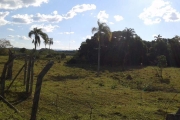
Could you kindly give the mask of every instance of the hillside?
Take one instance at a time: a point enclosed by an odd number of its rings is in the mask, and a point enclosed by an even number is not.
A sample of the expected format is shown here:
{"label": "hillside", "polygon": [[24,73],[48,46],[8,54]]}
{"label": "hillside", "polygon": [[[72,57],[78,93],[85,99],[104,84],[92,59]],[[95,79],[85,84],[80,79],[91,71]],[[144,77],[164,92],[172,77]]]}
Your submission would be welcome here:
{"label": "hillside", "polygon": [[[39,104],[38,115],[37,113],[38,120],[55,120],[78,119],[87,120],[91,119],[106,120],[104,119],[111,120],[120,119],[124,120],[133,119],[142,119],[147,120],[164,119],[166,113],[172,112],[175,113],[180,106],[180,95],[178,94],[180,90],[179,77],[180,79],[180,68],[165,68],[163,71],[163,81],[157,74],[157,67],[153,66],[138,66],[126,68],[126,71],[121,71],[121,67],[102,67],[100,77],[96,77],[96,72],[97,66],[83,65],[73,65],[69,66],[64,63],[68,58],[59,63],[56,60],[53,66],[43,79],[42,87]],[[15,112],[0,100],[0,119],[15,119],[20,120],[29,119],[31,114],[31,109],[33,98],[33,96],[25,100],[23,99],[25,88],[23,85],[23,71],[6,94],[6,99],[14,105],[19,111],[19,113],[13,113]],[[39,60],[35,62],[34,76],[35,76],[34,80],[37,81],[37,75],[49,60],[43,59],[45,60]],[[23,64],[23,60],[14,60],[13,76],[15,76]],[[3,66],[8,56],[0,56],[0,73],[2,72]],[[8,86],[11,81],[8,80],[6,85]],[[34,89],[35,87],[35,82],[34,83]]]}

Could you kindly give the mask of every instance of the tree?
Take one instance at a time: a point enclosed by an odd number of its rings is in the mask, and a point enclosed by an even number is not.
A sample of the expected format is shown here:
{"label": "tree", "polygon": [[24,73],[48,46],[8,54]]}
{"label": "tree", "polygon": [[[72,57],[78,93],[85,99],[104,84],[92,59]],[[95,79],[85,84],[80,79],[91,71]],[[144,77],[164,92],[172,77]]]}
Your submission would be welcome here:
{"label": "tree", "polygon": [[93,27],[92,29],[92,33],[96,32],[97,36],[97,38],[96,38],[98,42],[99,46],[98,44],[98,74],[97,74],[99,77],[100,63],[100,48],[101,44],[100,46],[100,41],[102,41],[104,36],[107,36],[109,41],[110,40],[111,40],[112,35],[111,31],[109,27],[106,23],[101,23],[98,19],[97,25],[98,23],[98,27]]}
{"label": "tree", "polygon": [[10,42],[9,40],[4,39],[0,39],[0,55],[8,55],[8,49],[6,48],[12,48],[13,47]]}
{"label": "tree", "polygon": [[161,55],[157,57],[158,61],[158,66],[160,69],[160,77],[162,77],[162,72],[163,68],[167,66],[167,62],[166,57],[167,56]]}
{"label": "tree", "polygon": [[48,38],[49,51],[49,55],[50,53],[50,46],[53,45],[53,38]]}
{"label": "tree", "polygon": [[46,49],[46,45],[48,44],[48,39],[45,39],[44,41],[45,47]]}
{"label": "tree", "polygon": [[34,35],[34,39],[33,39],[32,43],[34,43],[35,47],[35,51],[38,44],[39,46],[41,42],[40,39],[41,38],[43,38],[45,41],[48,37],[48,35],[46,33],[42,32],[41,27],[39,30],[37,27],[35,28],[29,32],[28,36],[31,38],[32,35]]}
{"label": "tree", "polygon": [[158,41],[162,39],[162,36],[159,34],[158,36],[154,36],[156,42],[157,41]]}
{"label": "tree", "polygon": [[66,54],[65,53],[61,53],[61,59],[65,59],[66,58]]}
{"label": "tree", "polygon": [[19,50],[21,53],[25,53],[26,52],[26,48],[22,48]]}
{"label": "tree", "polygon": [[134,29],[132,28],[125,28],[122,32],[122,41],[123,47],[122,45],[123,49],[122,49],[124,52],[122,65],[122,69],[125,70],[125,64],[126,66],[129,62],[129,65],[131,60],[130,56],[131,58],[130,51],[130,46],[132,46],[132,41],[135,39],[133,38],[138,36],[136,35]]}
{"label": "tree", "polygon": [[0,48],[8,48],[13,47],[10,42],[9,40],[4,39],[0,39]]}
{"label": "tree", "polygon": [[121,32],[123,32],[123,36],[128,40],[136,35],[134,29],[132,28],[126,28]]}

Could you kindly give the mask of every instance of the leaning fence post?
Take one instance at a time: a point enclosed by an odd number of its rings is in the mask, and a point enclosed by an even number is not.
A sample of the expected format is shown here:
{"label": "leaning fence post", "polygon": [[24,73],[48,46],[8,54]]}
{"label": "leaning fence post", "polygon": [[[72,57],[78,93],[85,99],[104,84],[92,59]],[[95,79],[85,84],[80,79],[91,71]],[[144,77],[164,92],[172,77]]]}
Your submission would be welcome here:
{"label": "leaning fence post", "polygon": [[40,94],[42,82],[42,80],[46,73],[47,73],[54,63],[53,61],[50,61],[43,69],[38,76],[37,79],[36,85],[35,92],[34,96],[32,109],[31,116],[30,120],[36,120],[36,115],[38,107],[38,105]]}
{"label": "leaning fence post", "polygon": [[25,65],[22,66],[22,67],[18,72],[8,87],[7,90],[7,92],[12,85],[20,73],[24,67]]}

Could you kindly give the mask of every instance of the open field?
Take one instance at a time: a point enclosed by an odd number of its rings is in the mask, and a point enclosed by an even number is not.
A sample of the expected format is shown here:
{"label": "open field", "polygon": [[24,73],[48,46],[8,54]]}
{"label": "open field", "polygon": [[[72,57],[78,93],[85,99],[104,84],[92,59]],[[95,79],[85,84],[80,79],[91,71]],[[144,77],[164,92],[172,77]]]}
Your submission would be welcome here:
{"label": "open field", "polygon": [[[53,66],[44,78],[42,86],[38,112],[37,116],[39,120],[71,120],[78,119],[87,120],[92,119],[97,120],[136,120],[156,120],[165,119],[166,112],[176,112],[180,106],[180,86],[179,82],[180,78],[180,68],[165,68],[163,71],[163,80],[157,75],[157,67],[148,66],[146,67],[138,66],[129,68],[125,71],[121,71],[121,67],[102,67],[100,77],[96,77],[96,66],[85,65],[67,66],[64,62],[67,60],[63,60],[60,64],[56,59]],[[6,95],[6,99],[12,103],[21,112],[16,113],[1,101],[0,104],[0,119],[6,120],[7,119],[20,120],[29,119],[30,117],[33,96],[23,101],[20,100],[23,98],[23,91],[25,91],[25,87],[23,85],[23,72],[22,72]],[[35,62],[34,71],[35,82],[39,73],[49,60],[39,60]],[[13,75],[14,77],[23,64],[23,60],[14,60]],[[3,66],[7,59],[7,56],[0,56],[0,73],[2,72]],[[8,80],[6,85],[8,86],[11,81]]]}

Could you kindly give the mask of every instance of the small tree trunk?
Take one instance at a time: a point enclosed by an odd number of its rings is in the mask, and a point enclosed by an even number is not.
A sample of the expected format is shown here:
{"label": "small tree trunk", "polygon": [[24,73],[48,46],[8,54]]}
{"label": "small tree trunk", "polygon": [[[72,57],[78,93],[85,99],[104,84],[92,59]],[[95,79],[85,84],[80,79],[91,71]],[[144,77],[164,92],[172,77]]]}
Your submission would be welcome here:
{"label": "small tree trunk", "polygon": [[50,44],[49,46],[49,56],[50,54]]}
{"label": "small tree trunk", "polygon": [[98,67],[97,74],[99,77],[100,67],[100,41],[99,41],[98,54]]}
{"label": "small tree trunk", "polygon": [[35,44],[35,52],[36,50],[36,45],[38,44]]}

